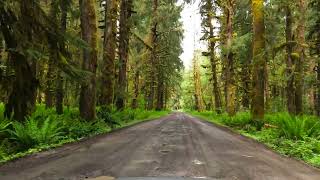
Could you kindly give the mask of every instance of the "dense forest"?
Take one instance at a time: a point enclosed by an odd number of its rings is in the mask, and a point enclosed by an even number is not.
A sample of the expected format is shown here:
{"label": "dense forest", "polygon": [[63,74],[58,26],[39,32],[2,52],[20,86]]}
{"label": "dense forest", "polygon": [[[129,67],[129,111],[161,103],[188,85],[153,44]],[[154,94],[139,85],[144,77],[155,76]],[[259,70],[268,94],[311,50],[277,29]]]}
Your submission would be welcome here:
{"label": "dense forest", "polygon": [[[22,155],[17,152],[25,152],[31,148],[45,149],[85,137],[101,133],[139,121],[165,115],[171,110],[195,111],[221,119],[228,125],[258,131],[271,128],[281,131],[279,137],[285,136],[289,139],[300,140],[307,136],[315,139],[314,143],[318,143],[320,106],[320,2],[316,0],[200,0],[199,11],[201,15],[202,38],[197,40],[206,44],[207,48],[195,50],[191,68],[185,67],[180,57],[183,51],[182,43],[184,30],[181,16],[184,6],[196,2],[168,0],[3,0],[0,4],[0,141],[0,157],[6,161]],[[282,113],[283,122],[277,123],[275,119],[279,119]],[[290,128],[294,128],[293,133],[287,132]]]}
{"label": "dense forest", "polygon": [[291,1],[273,0],[266,2],[260,1],[230,0],[227,1],[201,1],[200,10],[202,17],[203,36],[201,40],[206,41],[208,45],[207,51],[196,51],[194,56],[192,69],[186,75],[184,86],[183,101],[186,109],[192,108],[199,111],[212,110],[218,113],[226,112],[232,117],[236,112],[250,110],[255,120],[263,120],[264,112],[288,112],[292,115],[311,114],[319,116],[320,107],[319,70],[319,1]]}

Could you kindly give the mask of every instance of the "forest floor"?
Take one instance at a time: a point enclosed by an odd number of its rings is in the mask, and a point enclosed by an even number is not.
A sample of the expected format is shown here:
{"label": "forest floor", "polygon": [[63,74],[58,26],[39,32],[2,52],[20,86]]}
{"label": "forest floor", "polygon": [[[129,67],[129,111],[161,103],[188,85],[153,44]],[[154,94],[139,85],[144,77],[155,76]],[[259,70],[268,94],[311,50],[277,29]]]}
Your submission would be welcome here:
{"label": "forest floor", "polygon": [[125,177],[187,177],[232,180],[247,180],[251,179],[264,180],[276,179],[287,180],[316,180],[320,179],[320,171],[296,160],[285,157],[274,152],[265,146],[255,141],[235,133],[227,129],[182,113],[174,113],[168,116],[152,121],[145,122],[104,135],[100,135],[81,142],[66,145],[56,149],[40,153],[5,164],[0,167],[0,180],[31,179],[64,179],[77,180],[102,176]]}

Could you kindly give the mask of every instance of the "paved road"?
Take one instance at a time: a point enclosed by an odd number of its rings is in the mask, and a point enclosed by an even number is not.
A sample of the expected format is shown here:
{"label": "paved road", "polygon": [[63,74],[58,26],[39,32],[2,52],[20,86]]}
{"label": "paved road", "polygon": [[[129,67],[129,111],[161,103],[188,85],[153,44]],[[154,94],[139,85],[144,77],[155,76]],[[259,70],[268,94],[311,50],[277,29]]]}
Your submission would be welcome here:
{"label": "paved road", "polygon": [[162,179],[181,179],[181,177],[227,180],[320,180],[320,171],[297,161],[283,157],[269,150],[260,144],[211,124],[181,113],[175,113],[166,117],[156,120],[143,123],[105,135],[99,136],[82,142],[69,145],[22,159],[0,167],[0,180],[7,180],[39,179],[58,180],[66,179],[75,180],[105,176],[122,177],[118,179],[129,179],[123,177],[162,177]]}

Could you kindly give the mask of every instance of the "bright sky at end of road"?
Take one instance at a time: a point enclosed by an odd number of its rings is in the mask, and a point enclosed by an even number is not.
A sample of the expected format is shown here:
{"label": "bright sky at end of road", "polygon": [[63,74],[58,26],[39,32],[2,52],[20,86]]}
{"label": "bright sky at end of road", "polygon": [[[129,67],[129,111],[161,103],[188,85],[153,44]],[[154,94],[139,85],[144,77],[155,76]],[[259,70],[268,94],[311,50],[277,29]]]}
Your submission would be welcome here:
{"label": "bright sky at end of road", "polygon": [[192,64],[193,53],[195,49],[206,49],[206,45],[205,42],[199,40],[202,36],[201,30],[201,16],[199,10],[199,6],[200,0],[194,0],[196,1],[192,4],[186,4],[181,14],[181,21],[183,22],[184,34],[184,39],[182,43],[183,51],[184,51],[182,55],[180,57],[183,62],[186,69],[190,68]]}

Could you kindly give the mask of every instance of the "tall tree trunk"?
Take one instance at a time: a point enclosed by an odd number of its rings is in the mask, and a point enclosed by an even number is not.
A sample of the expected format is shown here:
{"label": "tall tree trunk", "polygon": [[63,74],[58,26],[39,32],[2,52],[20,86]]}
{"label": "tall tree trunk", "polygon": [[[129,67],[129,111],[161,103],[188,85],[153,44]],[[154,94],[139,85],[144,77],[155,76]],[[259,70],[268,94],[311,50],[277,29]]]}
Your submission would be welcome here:
{"label": "tall tree trunk", "polygon": [[14,50],[18,48],[18,42],[12,30],[15,23],[20,23],[24,29],[21,31],[27,33],[23,35],[28,35],[32,36],[30,18],[34,16],[32,9],[32,3],[28,1],[23,1],[20,5],[22,19],[18,20],[18,22],[9,21],[15,19],[10,16],[10,14],[6,14],[6,11],[0,5],[0,11],[2,18],[0,18],[1,30],[7,46],[10,61],[12,66],[15,73],[15,77],[12,83],[12,89],[9,95],[8,101],[5,107],[5,111],[4,113],[6,117],[11,117],[12,113],[14,119],[21,121],[25,120],[25,117],[31,114],[34,109],[36,97],[36,93],[39,82],[36,78],[36,75],[32,66],[28,61],[26,56]]}
{"label": "tall tree trunk", "polygon": [[307,9],[306,8],[306,4],[305,0],[298,0],[298,7],[299,17],[297,31],[297,43],[298,43],[296,51],[297,51],[298,57],[295,64],[295,72],[296,76],[295,81],[295,107],[296,113],[297,115],[302,113],[303,111],[302,103],[303,91],[303,72],[304,68],[303,67],[303,63],[305,59],[305,51],[304,47],[305,41],[305,24],[306,20],[305,13]]}
{"label": "tall tree trunk", "polygon": [[250,107],[250,95],[251,89],[250,85],[251,81],[251,78],[250,73],[251,75],[250,67],[249,67],[251,62],[252,56],[252,52],[251,52],[248,58],[244,64],[243,64],[241,69],[242,79],[243,92],[242,97],[242,105],[245,109],[249,109]]}
{"label": "tall tree trunk", "polygon": [[209,44],[210,56],[210,60],[212,75],[213,93],[214,97],[215,109],[215,110],[219,115],[222,111],[222,105],[221,98],[221,94],[218,82],[217,75],[217,67],[216,63],[217,61],[215,57],[215,47],[214,32],[214,28],[212,23],[214,10],[213,9],[213,5],[211,0],[207,0],[207,8],[208,6],[207,12],[209,28],[210,37],[209,38]]}
{"label": "tall tree trunk", "polygon": [[264,106],[265,74],[265,66],[266,62],[265,57],[265,36],[264,13],[264,0],[252,0],[253,22],[253,79],[252,114],[253,121],[257,123],[258,130],[262,127],[264,117]]}
{"label": "tall tree trunk", "polygon": [[157,28],[158,24],[157,20],[158,12],[157,14],[158,8],[158,0],[153,0],[152,16],[151,29],[151,46],[153,47],[151,51],[149,64],[150,70],[150,80],[148,101],[148,105],[147,109],[149,110],[153,109],[154,104],[154,100],[156,83],[156,67],[155,67],[157,55],[156,54],[157,36]]}
{"label": "tall tree trunk", "polygon": [[195,102],[195,106],[196,110],[200,112],[203,111],[202,91],[201,88],[201,78],[199,66],[198,61],[198,55],[196,54],[194,55],[193,64],[193,74],[194,86],[195,94],[194,92]]}
{"label": "tall tree trunk", "polygon": [[131,16],[132,10],[132,0],[121,0],[120,17],[120,33],[119,54],[119,67],[118,84],[116,100],[116,106],[118,110],[123,110],[125,107],[126,98],[127,80],[127,66],[128,58],[129,44],[130,28],[130,24],[129,20]]}
{"label": "tall tree trunk", "polygon": [[[317,75],[316,90],[316,115],[319,116],[320,116],[320,60],[318,56],[317,61]],[[320,54],[319,50],[320,51],[319,49],[318,54]]]}
{"label": "tall tree trunk", "polygon": [[[62,76],[62,73],[60,69],[58,69],[57,72],[56,90],[55,99],[55,103],[56,111],[58,114],[62,114],[63,112],[63,101],[64,93],[63,89],[64,79]],[[66,0],[65,1],[61,1],[60,5],[61,13],[61,30],[64,34],[66,32],[67,26],[67,7]],[[65,42],[63,42],[60,48],[61,53],[62,52],[66,51]]]}
{"label": "tall tree trunk", "polygon": [[96,79],[97,57],[97,24],[96,20],[95,1],[93,0],[80,0],[81,26],[82,36],[83,40],[87,42],[91,49],[84,49],[83,54],[83,62],[82,66],[84,70],[92,72],[92,74],[90,78],[90,82],[81,85],[80,100],[80,113],[81,117],[87,120],[91,120],[95,119],[96,115],[95,106],[96,108]]}
{"label": "tall tree trunk", "polygon": [[226,66],[226,95],[226,108],[229,115],[230,116],[234,116],[236,112],[236,108],[235,104],[236,98],[236,90],[235,81],[234,64],[233,53],[231,49],[233,38],[233,28],[234,10],[235,4],[234,0],[228,0],[228,4],[226,8],[225,9],[226,21],[227,19],[226,26],[226,52],[227,50],[226,57],[226,61],[227,59]]}
{"label": "tall tree trunk", "polygon": [[54,97],[55,87],[54,83],[56,79],[56,68],[58,68],[54,65],[56,65],[55,60],[56,62],[57,55],[56,48],[58,47],[53,48],[54,41],[49,40],[51,44],[49,48],[50,48],[48,66],[48,70],[46,76],[46,83],[45,96],[45,100],[46,108],[52,108],[54,104]]}
{"label": "tall tree trunk", "polygon": [[163,110],[164,106],[164,91],[165,89],[163,81],[160,78],[159,80],[157,90],[157,101],[156,110],[158,111]]}
{"label": "tall tree trunk", "polygon": [[138,108],[138,104],[139,90],[139,86],[140,72],[137,68],[134,76],[134,94],[132,100],[132,106],[131,104],[132,109],[134,109]]}
{"label": "tall tree trunk", "polygon": [[[48,35],[49,50],[49,54],[48,69],[46,76],[46,83],[45,96],[45,100],[46,108],[52,108],[54,104],[55,83],[56,79],[57,68],[56,64],[58,56],[58,46],[56,40],[51,37],[49,33]],[[52,21],[57,22],[57,9],[54,4],[56,2],[52,1],[50,3],[50,11],[49,16]]]}
{"label": "tall tree trunk", "polygon": [[106,6],[105,9],[105,27],[104,34],[103,63],[102,80],[103,86],[101,86],[101,101],[103,105],[107,105],[108,106],[113,104],[114,91],[115,63],[116,50],[117,40],[116,38],[117,34],[118,4],[118,0],[107,0]]}
{"label": "tall tree trunk", "polygon": [[295,114],[295,92],[294,81],[293,64],[294,64],[292,56],[293,50],[293,45],[292,47],[293,39],[292,24],[293,22],[291,9],[288,5],[286,8],[286,42],[287,44],[286,49],[287,53],[286,62],[286,71],[288,80],[287,81],[286,94],[287,92],[287,108],[289,113],[291,114]]}

